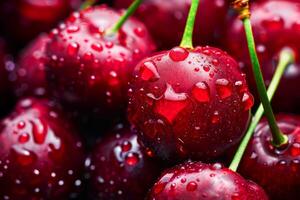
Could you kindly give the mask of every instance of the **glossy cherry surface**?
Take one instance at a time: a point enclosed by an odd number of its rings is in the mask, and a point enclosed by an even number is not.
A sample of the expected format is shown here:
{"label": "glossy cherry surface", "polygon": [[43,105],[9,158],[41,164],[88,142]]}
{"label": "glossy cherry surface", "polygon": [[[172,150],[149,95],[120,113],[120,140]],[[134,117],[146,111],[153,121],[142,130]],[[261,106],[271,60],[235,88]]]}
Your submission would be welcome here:
{"label": "glossy cherry surface", "polygon": [[[300,5],[299,1],[288,1],[278,0],[276,1],[263,1],[259,3],[253,3],[251,7],[251,19],[257,51],[266,84],[268,85],[275,71],[278,60],[278,55],[283,48],[289,48],[293,50],[295,54],[295,63],[290,65],[287,69],[282,79],[273,101],[273,107],[275,111],[296,112],[300,112],[300,94],[296,92],[300,83],[300,63],[299,59],[300,47],[300,24],[298,19],[300,18]],[[227,39],[226,41],[228,51],[232,53],[234,57],[240,61],[244,71],[248,74],[252,88],[251,89],[255,91],[255,83],[253,79],[249,55],[246,46],[246,41],[243,26],[239,19],[234,19],[228,27]]]}
{"label": "glossy cherry surface", "polygon": [[24,49],[19,58],[18,65],[16,70],[15,91],[16,96],[20,97],[21,96],[35,96],[42,97],[47,95],[47,86],[45,66],[47,59],[45,49],[46,51],[46,46],[49,41],[49,37],[45,34],[43,34],[33,41],[29,46]]}
{"label": "glossy cherry surface", "polygon": [[[165,1],[157,0],[145,0],[138,9],[135,15],[144,22],[155,39],[161,49],[167,49],[171,48],[180,42],[184,29],[190,6],[191,6],[191,0],[169,0]],[[201,0],[195,26],[194,37],[195,44],[216,44],[218,39],[222,36],[224,29],[223,25],[227,10],[227,1],[223,0]],[[127,8],[133,0],[115,0],[115,7]]]}
{"label": "glossy cherry surface", "polygon": [[84,10],[79,13],[75,12],[57,29],[53,30],[51,36],[47,51],[47,55],[50,60],[47,67],[48,71],[48,78],[56,97],[68,107],[78,109],[92,113],[101,117],[108,118],[112,115],[119,115],[124,112],[128,100],[127,95],[128,79],[136,63],[141,59],[150,54],[155,47],[145,26],[140,22],[132,18],[128,19],[118,32],[111,36],[105,36],[105,31],[116,23],[122,14],[103,5],[94,7]]}
{"label": "glossy cherry surface", "polygon": [[1,0],[0,5],[0,23],[2,27],[0,32],[2,32],[13,44],[18,46],[27,42],[28,42],[40,33],[46,31],[48,31],[52,28],[61,20],[69,14],[73,9],[77,9],[82,1],[80,0],[18,0]]}
{"label": "glossy cherry surface", "polygon": [[128,127],[122,127],[122,125],[117,127],[114,131],[112,131],[102,140],[97,144],[90,158],[86,159],[86,166],[90,176],[90,189],[89,193],[92,199],[103,199],[108,200],[112,199],[129,200],[137,200],[144,199],[149,188],[159,176],[161,167],[159,163],[152,156],[150,151],[144,153],[144,150],[138,142],[136,132]]}
{"label": "glossy cherry surface", "polygon": [[145,146],[149,147],[162,158],[172,160],[188,158],[193,158],[209,160],[220,155],[230,147],[238,143],[242,136],[247,125],[249,117],[249,110],[253,104],[253,100],[246,83],[244,74],[241,73],[235,60],[226,53],[218,49],[210,47],[198,47],[192,50],[188,50],[180,47],[176,47],[171,50],[159,53],[140,62],[135,69],[134,76],[129,89],[130,96],[129,107],[129,119],[136,128],[141,131],[140,136]]}
{"label": "glossy cherry surface", "polygon": [[255,130],[254,136],[249,145],[239,168],[240,173],[246,177],[256,182],[261,185],[272,199],[287,199],[294,200],[299,199],[300,193],[299,189],[300,185],[300,117],[291,115],[281,115],[283,114],[277,116],[277,123],[283,133],[287,135],[289,139],[289,143],[285,148],[281,149],[274,148],[271,142],[271,133],[268,124],[266,120],[262,120]]}
{"label": "glossy cherry surface", "polygon": [[82,174],[84,167],[84,160],[82,143],[68,122],[64,120],[61,114],[53,109],[50,103],[46,100],[24,99],[19,102],[13,113],[3,120],[0,125],[0,199],[65,199],[75,197],[81,191],[82,183]]}
{"label": "glossy cherry surface", "polygon": [[152,188],[150,193],[147,199],[150,200],[221,200],[263,200],[268,199],[263,189],[261,188],[253,182],[245,180],[243,177],[218,163],[212,164],[204,164],[200,162],[187,162],[189,163],[182,164],[170,169],[166,170]]}

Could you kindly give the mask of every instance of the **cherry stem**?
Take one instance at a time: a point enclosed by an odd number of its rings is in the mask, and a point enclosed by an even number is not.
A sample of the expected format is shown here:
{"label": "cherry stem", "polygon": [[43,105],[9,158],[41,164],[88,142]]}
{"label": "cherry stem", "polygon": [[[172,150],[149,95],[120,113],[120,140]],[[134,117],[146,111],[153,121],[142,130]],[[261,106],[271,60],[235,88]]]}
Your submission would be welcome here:
{"label": "cherry stem", "polygon": [[189,12],[186,24],[182,39],[179,47],[188,48],[192,49],[193,47],[193,33],[195,21],[196,16],[198,8],[199,2],[199,0],[192,0],[191,6]]}
{"label": "cherry stem", "polygon": [[272,141],[274,146],[276,147],[280,147],[288,142],[288,140],[287,136],[282,133],[278,126],[271,106],[270,102],[268,98],[266,89],[259,62],[256,51],[254,39],[252,29],[250,18],[244,18],[243,21],[245,31],[248,45],[248,48],[252,64],[253,71],[256,84],[260,99],[264,108],[266,117],[268,121],[271,130],[273,141]]}
{"label": "cherry stem", "polygon": [[81,4],[80,9],[81,10],[83,10],[88,8],[95,4],[96,0],[86,0]]}
{"label": "cherry stem", "polygon": [[142,0],[135,0],[126,11],[120,18],[116,24],[105,32],[106,35],[112,35],[118,32],[119,30],[126,21],[136,10],[142,2]]}
{"label": "cherry stem", "polygon": [[[275,72],[270,84],[268,88],[267,95],[269,100],[271,101],[282,77],[288,65],[294,62],[294,53],[289,49],[283,49],[280,54],[279,59],[279,61]],[[229,167],[231,170],[236,171],[238,167],[240,162],[249,142],[254,131],[262,116],[264,112],[264,108],[262,104],[261,103],[253,118],[252,119],[251,123],[246,133],[237,150]]]}

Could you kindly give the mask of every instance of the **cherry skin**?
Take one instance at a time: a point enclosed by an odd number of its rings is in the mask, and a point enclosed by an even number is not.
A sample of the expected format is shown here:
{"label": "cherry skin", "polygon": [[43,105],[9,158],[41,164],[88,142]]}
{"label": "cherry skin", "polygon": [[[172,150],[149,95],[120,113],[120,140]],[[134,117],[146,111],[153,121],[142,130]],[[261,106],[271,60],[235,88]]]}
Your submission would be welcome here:
{"label": "cherry skin", "polygon": [[[283,48],[289,48],[293,50],[295,55],[295,63],[290,65],[287,69],[285,74],[282,79],[273,101],[273,107],[275,111],[286,112],[300,112],[300,107],[299,103],[300,99],[300,94],[296,92],[300,83],[300,62],[299,58],[300,48],[300,43],[299,39],[300,35],[300,26],[299,22],[300,14],[300,3],[288,1],[276,0],[278,1],[265,1],[258,3],[253,3],[251,7],[251,19],[257,51],[265,81],[267,85],[269,84],[275,71],[278,60],[278,55]],[[241,61],[244,70],[249,76],[249,81],[253,91],[256,91],[254,79],[252,73],[250,60],[247,48],[243,48],[246,46],[246,41],[243,26],[239,19],[234,19],[228,27],[227,39],[226,41],[228,51],[232,53],[234,57]]]}
{"label": "cherry skin", "polygon": [[91,199],[106,199],[135,200],[144,199],[149,188],[154,182],[159,175],[161,168],[157,161],[150,152],[145,152],[141,145],[139,143],[137,139],[136,131],[126,126],[125,127],[121,125],[111,132],[97,144],[91,156],[86,161],[86,165],[88,173],[90,176],[90,191],[87,192],[91,195]]}
{"label": "cherry skin", "polygon": [[15,109],[15,111],[2,121],[0,125],[0,198],[5,199],[66,199],[70,197],[75,197],[81,191],[82,173],[84,169],[84,157],[82,143],[68,122],[64,120],[63,116],[51,106],[51,104],[46,100],[24,99],[19,102]]}
{"label": "cherry skin", "polygon": [[248,146],[239,168],[240,173],[246,177],[256,182],[261,185],[272,199],[277,200],[289,199],[291,200],[298,199],[300,195],[299,186],[300,188],[300,116],[286,115],[281,114],[276,116],[278,125],[282,132],[287,135],[289,139],[289,143],[285,148],[281,149],[274,148],[271,142],[271,133],[267,122],[265,119],[260,122],[255,131],[253,137]]}
{"label": "cherry skin", "polygon": [[[184,29],[190,6],[191,6],[191,0],[170,0],[166,1],[156,0],[144,0],[143,5],[142,3],[135,15],[144,22],[155,39],[161,49],[169,49],[180,42]],[[202,0],[200,2],[198,14],[197,16],[194,34],[195,35],[194,40],[196,44],[206,44],[215,45],[222,35],[224,28],[223,23],[226,16],[228,6],[225,0]],[[115,0],[115,6],[119,8],[127,8],[133,0]]]}
{"label": "cherry skin", "polygon": [[26,43],[35,37],[41,32],[48,31],[52,28],[61,20],[67,16],[73,9],[77,9],[82,1],[80,0],[18,0],[2,0],[0,3],[0,19],[1,31],[13,44],[18,46]]}
{"label": "cherry skin", "polygon": [[50,60],[47,65],[49,82],[56,98],[60,100],[66,107],[73,109],[77,109],[91,113],[96,116],[109,119],[112,115],[117,116],[124,113],[128,99],[127,96],[128,79],[132,72],[133,68],[138,61],[151,53],[156,48],[145,26],[140,22],[132,18],[128,19],[118,32],[111,36],[106,36],[104,32],[119,20],[121,13],[104,5],[94,7],[84,10],[79,13],[73,13],[59,28],[52,31],[51,38],[47,50],[47,55]]}
{"label": "cherry skin", "polygon": [[129,119],[134,126],[140,131],[140,137],[144,144],[164,159],[172,160],[190,158],[209,160],[221,155],[229,148],[238,143],[242,136],[247,125],[249,117],[249,110],[253,104],[252,95],[249,93],[244,74],[241,73],[235,60],[226,53],[216,48],[208,47],[198,47],[193,50],[188,50],[180,47],[176,47],[171,50],[159,53],[152,57],[147,58],[140,62],[136,67],[129,91],[130,95],[129,108]]}
{"label": "cherry skin", "polygon": [[152,188],[147,199],[150,200],[217,200],[221,199],[226,200],[238,199],[239,200],[263,200],[268,199],[263,189],[261,188],[253,182],[245,180],[243,177],[218,163],[212,164],[206,164],[199,162],[188,162],[167,170],[166,170]]}
{"label": "cherry skin", "polygon": [[14,84],[15,86],[15,92],[16,96],[20,97],[25,96],[35,96],[40,97],[47,96],[47,86],[45,66],[47,59],[45,49],[46,51],[46,46],[49,41],[49,37],[45,34],[43,34],[33,41],[29,46],[24,49],[19,58],[18,65],[16,72],[16,79]]}

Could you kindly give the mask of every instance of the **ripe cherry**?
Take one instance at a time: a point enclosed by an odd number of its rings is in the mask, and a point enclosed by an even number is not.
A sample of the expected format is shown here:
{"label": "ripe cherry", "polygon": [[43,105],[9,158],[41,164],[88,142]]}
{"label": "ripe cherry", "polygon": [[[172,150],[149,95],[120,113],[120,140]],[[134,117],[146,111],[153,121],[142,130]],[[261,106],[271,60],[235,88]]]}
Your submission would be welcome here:
{"label": "ripe cherry", "polygon": [[52,107],[52,105],[46,100],[25,99],[20,101],[16,107],[14,112],[2,121],[0,127],[0,199],[66,199],[70,197],[75,197],[81,191],[82,175],[84,167],[84,160],[83,149],[81,141],[77,136],[69,123],[65,121],[62,115]]}
{"label": "ripe cherry", "polygon": [[198,47],[192,50],[176,47],[169,51],[162,52],[152,57],[147,58],[137,65],[134,74],[135,76],[131,83],[129,109],[129,119],[141,132],[140,136],[145,145],[151,147],[156,153],[164,158],[170,159],[191,157],[196,158],[206,159],[218,156],[230,147],[238,143],[241,138],[246,127],[249,117],[249,110],[253,103],[252,97],[248,90],[244,75],[239,70],[238,65],[234,59],[224,52],[218,49],[210,47]]}
{"label": "ripe cherry", "polygon": [[47,86],[45,66],[47,59],[45,49],[46,51],[46,46],[49,41],[49,37],[47,35],[43,34],[31,43],[28,47],[24,49],[20,56],[18,63],[18,67],[16,71],[15,92],[17,97],[24,96],[39,96],[39,97],[47,95]]}
{"label": "ripe cherry", "polygon": [[107,36],[106,32],[120,19],[121,13],[103,5],[94,7],[78,12],[73,13],[59,28],[52,31],[51,38],[47,50],[47,55],[50,60],[47,66],[49,82],[51,85],[56,97],[67,107],[74,109],[78,109],[92,113],[96,116],[109,119],[112,115],[117,116],[124,112],[127,102],[127,91],[128,79],[136,63],[141,59],[152,52],[155,47],[145,26],[140,22],[132,18],[128,19],[121,28],[115,33]]}
{"label": "ripe cherry", "polygon": [[[293,91],[298,91],[298,86],[300,83],[300,70],[299,55],[300,43],[298,38],[300,37],[300,27],[299,23],[300,13],[300,5],[299,1],[288,1],[279,0],[275,1],[264,1],[257,3],[253,3],[251,10],[251,20],[256,44],[256,48],[262,68],[261,68],[267,85],[269,84],[276,68],[276,64],[278,60],[278,56],[281,50],[288,47],[294,51],[296,62],[288,67],[275,96],[273,102],[274,111],[300,112],[300,107],[299,103],[300,99],[300,94]],[[234,19],[230,25],[228,25],[227,39],[226,41],[228,49],[242,64],[243,68],[247,74],[252,74],[250,61],[247,48],[243,48],[246,46],[246,40],[244,30],[242,24],[239,19]],[[255,92],[253,76],[249,75],[250,82],[253,90]]]}
{"label": "ripe cherry", "polygon": [[223,167],[222,165],[217,163],[213,164],[206,164],[199,162],[187,162],[189,163],[182,164],[170,169],[166,170],[152,188],[150,193],[147,199],[152,200],[205,200],[220,200],[218,199],[229,200],[237,199],[240,200],[263,200],[268,199],[263,189],[258,186],[254,182],[248,181],[235,172]]}
{"label": "ripe cherry", "polygon": [[[152,34],[161,49],[166,49],[174,47],[174,45],[179,43],[182,35],[189,10],[191,4],[191,0],[169,0],[165,1],[157,0],[145,0],[136,13],[136,16],[145,23],[147,27]],[[217,44],[217,42],[223,34],[224,26],[223,26],[227,11],[227,1],[223,0],[202,0],[200,3],[200,7],[198,12],[195,29],[195,44]],[[133,0],[115,0],[115,6],[119,8],[126,8]]]}
{"label": "ripe cherry", "polygon": [[283,133],[287,135],[289,139],[289,143],[284,148],[280,149],[275,148],[272,144],[272,137],[269,126],[266,120],[262,120],[255,130],[254,135],[248,146],[239,168],[239,172],[246,177],[256,182],[261,185],[272,199],[292,199],[298,199],[300,195],[299,186],[300,188],[300,135],[300,117],[289,115],[277,115],[277,121],[278,125]]}
{"label": "ripe cherry", "polygon": [[154,182],[159,175],[160,171],[160,166],[152,156],[151,151],[145,152],[139,143],[137,139],[136,131],[126,126],[124,127],[121,125],[111,132],[97,144],[91,156],[86,161],[87,170],[90,176],[90,191],[88,191],[92,199],[104,199],[111,200],[109,199],[135,200],[144,199],[149,188]]}
{"label": "ripe cherry", "polygon": [[18,46],[25,43],[29,41],[42,32],[48,31],[52,28],[61,20],[69,14],[73,9],[77,9],[79,7],[81,0],[33,0],[1,0],[0,5],[0,17],[1,31],[6,37],[10,39],[13,44]]}

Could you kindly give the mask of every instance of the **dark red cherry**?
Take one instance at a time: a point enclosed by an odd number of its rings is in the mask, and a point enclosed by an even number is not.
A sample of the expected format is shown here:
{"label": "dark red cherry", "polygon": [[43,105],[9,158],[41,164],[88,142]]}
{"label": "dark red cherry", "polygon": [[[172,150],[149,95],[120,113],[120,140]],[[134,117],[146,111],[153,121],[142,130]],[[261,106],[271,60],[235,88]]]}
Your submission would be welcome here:
{"label": "dark red cherry", "polygon": [[[251,7],[251,20],[253,28],[254,36],[256,43],[256,49],[258,54],[266,84],[268,85],[275,71],[278,60],[278,56],[281,50],[288,47],[294,51],[296,58],[295,63],[290,65],[287,69],[282,79],[273,101],[273,107],[275,111],[300,112],[300,93],[297,93],[300,82],[300,62],[299,58],[300,48],[300,23],[298,19],[300,18],[300,5],[299,1],[295,2],[279,0],[275,1],[265,1],[255,4],[254,2]],[[243,68],[249,74],[250,81],[253,91],[255,91],[255,84],[252,74],[250,60],[246,46],[246,41],[243,27],[239,19],[235,19],[228,27],[227,38],[227,46],[229,51],[240,61]]]}
{"label": "dark red cherry", "polygon": [[241,73],[235,60],[226,53],[216,48],[208,47],[198,47],[192,50],[188,50],[180,47],[176,47],[171,50],[159,53],[140,62],[136,67],[129,91],[130,95],[129,108],[129,118],[132,123],[140,131],[140,136],[145,146],[149,147],[161,157],[165,159],[178,159],[191,158],[209,160],[222,154],[230,147],[238,143],[242,136],[247,125],[249,117],[249,111],[253,104],[253,100],[246,83],[244,74]]}
{"label": "dark red cherry", "polygon": [[68,107],[74,109],[74,108],[83,110],[105,118],[109,118],[113,115],[119,115],[124,112],[127,102],[127,97],[128,79],[136,63],[143,58],[151,53],[155,47],[145,26],[140,22],[132,18],[128,19],[118,32],[111,36],[107,36],[104,32],[119,20],[121,13],[103,5],[94,7],[84,10],[79,13],[75,12],[57,29],[53,30],[51,36],[52,37],[47,50],[47,54],[50,60],[47,67],[49,80],[56,97]]}
{"label": "dark red cherry", "polygon": [[[191,6],[191,0],[169,0],[165,1],[157,0],[145,0],[136,12],[136,16],[144,22],[161,48],[166,49],[172,48],[176,44],[180,42],[184,29],[190,6]],[[195,26],[194,37],[195,44],[216,44],[222,35],[224,30],[223,25],[227,10],[227,1],[223,0],[201,0]],[[119,8],[127,8],[133,0],[115,0],[115,6]]]}
{"label": "dark red cherry", "polygon": [[24,44],[35,37],[41,32],[48,31],[71,12],[73,9],[77,9],[82,1],[80,0],[18,0],[1,0],[0,5],[0,18],[1,32],[8,38],[9,38],[14,45],[20,46],[20,43]]}
{"label": "dark red cherry", "polygon": [[253,137],[248,146],[239,168],[240,173],[246,177],[256,182],[261,185],[272,199],[277,200],[282,200],[286,199],[293,200],[299,199],[300,193],[299,189],[300,185],[300,117],[291,115],[277,115],[277,123],[282,132],[288,136],[289,142],[287,146],[282,149],[278,149],[273,146],[270,139],[272,138],[268,123],[265,119],[260,122],[256,129]]}
{"label": "dark red cherry", "polygon": [[187,163],[179,165],[165,171],[153,187],[147,199],[150,200],[221,200],[263,200],[268,199],[263,189],[261,188],[253,182],[245,180],[243,177],[218,163],[212,164],[206,164],[199,162],[187,162]]}
{"label": "dark red cherry", "polygon": [[90,158],[86,159],[86,165],[90,180],[89,192],[91,199],[108,200],[112,199],[119,200],[137,200],[144,199],[149,188],[154,182],[159,175],[161,167],[159,163],[154,159],[151,151],[144,151],[137,139],[136,131],[128,127],[124,127],[121,125],[111,132],[97,144]]}
{"label": "dark red cherry", "polygon": [[51,106],[52,105],[46,100],[25,99],[20,101],[16,107],[15,111],[1,122],[0,127],[0,199],[67,199],[75,196],[81,191],[82,185],[82,174],[84,167],[84,159],[82,143],[68,122],[64,120],[63,116]]}
{"label": "dark red cherry", "polygon": [[47,58],[45,53],[47,43],[49,42],[49,37],[44,33],[31,43],[28,47],[24,49],[20,56],[18,63],[18,66],[16,70],[15,93],[18,97],[23,96],[39,96],[39,97],[47,95],[47,86],[45,66]]}

